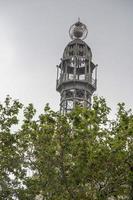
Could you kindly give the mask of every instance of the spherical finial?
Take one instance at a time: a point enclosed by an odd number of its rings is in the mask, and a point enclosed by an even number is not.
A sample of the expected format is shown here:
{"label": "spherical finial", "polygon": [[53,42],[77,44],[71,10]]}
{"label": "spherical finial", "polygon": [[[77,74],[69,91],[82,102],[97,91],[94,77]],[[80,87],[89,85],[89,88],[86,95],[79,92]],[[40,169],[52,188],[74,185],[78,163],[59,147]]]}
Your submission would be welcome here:
{"label": "spherical finial", "polygon": [[69,32],[70,37],[72,40],[75,39],[80,39],[84,40],[87,36],[88,32],[86,25],[80,22],[80,20],[78,17],[78,22],[77,22],[70,27]]}

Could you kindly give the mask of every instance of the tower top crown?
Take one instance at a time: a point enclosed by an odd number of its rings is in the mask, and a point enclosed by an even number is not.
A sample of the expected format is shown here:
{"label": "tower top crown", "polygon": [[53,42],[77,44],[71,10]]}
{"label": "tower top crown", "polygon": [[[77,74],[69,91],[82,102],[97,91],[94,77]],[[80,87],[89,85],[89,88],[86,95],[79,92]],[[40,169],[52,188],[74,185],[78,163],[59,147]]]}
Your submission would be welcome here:
{"label": "tower top crown", "polygon": [[78,21],[71,26],[69,30],[69,35],[72,40],[76,39],[80,39],[84,40],[87,36],[88,32],[87,26],[81,22],[80,23],[80,19],[78,19]]}

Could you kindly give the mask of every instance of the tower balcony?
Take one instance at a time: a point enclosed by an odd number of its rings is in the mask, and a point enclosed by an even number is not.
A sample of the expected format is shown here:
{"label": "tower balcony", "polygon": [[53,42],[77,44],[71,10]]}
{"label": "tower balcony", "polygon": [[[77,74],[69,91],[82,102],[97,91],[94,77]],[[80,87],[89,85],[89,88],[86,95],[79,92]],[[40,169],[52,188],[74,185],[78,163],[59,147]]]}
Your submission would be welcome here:
{"label": "tower balcony", "polygon": [[79,87],[83,88],[85,87],[88,91],[88,89],[91,90],[92,94],[96,89],[97,85],[97,80],[93,78],[88,75],[84,76],[84,75],[80,77],[78,76],[73,77],[69,77],[68,74],[63,74],[63,76],[62,74],[58,80],[57,79],[56,86],[56,90],[60,92],[62,91],[60,90],[67,88],[65,89],[69,88],[69,89],[74,87],[81,88]]}

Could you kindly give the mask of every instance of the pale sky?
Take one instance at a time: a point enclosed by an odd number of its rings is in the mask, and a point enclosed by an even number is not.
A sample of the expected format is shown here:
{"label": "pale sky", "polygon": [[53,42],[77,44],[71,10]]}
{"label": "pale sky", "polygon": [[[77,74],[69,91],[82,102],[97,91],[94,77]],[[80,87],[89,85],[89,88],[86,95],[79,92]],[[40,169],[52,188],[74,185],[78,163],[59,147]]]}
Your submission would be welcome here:
{"label": "pale sky", "polygon": [[80,17],[81,21],[87,25],[88,29],[88,36],[85,41],[91,48],[93,56],[93,62],[98,65],[98,87],[95,93],[96,95],[105,97],[108,104],[114,111],[118,102],[125,102],[128,108],[133,108],[133,96],[132,92],[133,82],[133,15],[133,0],[0,0],[0,101],[2,101],[8,93],[13,99],[18,99],[26,105],[31,102],[32,102],[39,111],[42,112],[44,106],[48,101],[54,110],[59,110],[59,105],[60,95],[56,91],[56,65],[59,64],[64,49],[70,40],[68,32],[71,25],[77,21],[78,17]]}

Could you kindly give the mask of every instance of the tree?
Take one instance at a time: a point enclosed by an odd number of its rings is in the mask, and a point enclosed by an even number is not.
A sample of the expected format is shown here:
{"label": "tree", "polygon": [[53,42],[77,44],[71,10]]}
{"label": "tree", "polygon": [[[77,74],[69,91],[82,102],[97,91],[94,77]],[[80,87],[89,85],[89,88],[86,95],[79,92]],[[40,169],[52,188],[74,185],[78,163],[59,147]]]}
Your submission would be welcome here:
{"label": "tree", "polygon": [[[12,185],[10,195],[6,196],[7,199],[11,199],[28,200],[37,198],[40,196],[47,200],[86,200],[106,200],[133,199],[133,116],[131,110],[126,111],[124,104],[118,104],[118,110],[116,120],[110,120],[109,118],[110,108],[108,108],[104,99],[95,97],[93,105],[91,109],[88,109],[77,107],[71,112],[64,116],[57,112],[53,112],[47,104],[43,113],[35,120],[35,115],[36,111],[31,103],[25,108],[23,121],[21,126],[13,135],[10,131],[11,136],[15,137],[15,145],[14,160],[15,161],[16,157],[19,161],[13,168],[15,172],[20,172],[15,174],[14,181],[16,185]],[[17,105],[18,110],[22,108],[22,103]],[[10,159],[12,153],[6,157]],[[11,180],[9,175],[11,172],[6,176]],[[14,144],[11,140],[11,147]],[[6,198],[3,195],[2,199]],[[5,194],[4,190],[1,191]]]}
{"label": "tree", "polygon": [[12,129],[13,126],[18,124],[18,116],[19,110],[22,108],[22,104],[17,101],[18,100],[11,101],[11,97],[7,96],[3,104],[4,105],[0,104],[0,195],[1,199],[12,199],[14,192],[13,187],[14,189],[17,187],[18,183],[18,177],[20,173],[21,169],[21,157],[19,156],[18,149],[18,144],[16,136],[16,132],[15,134]]}

